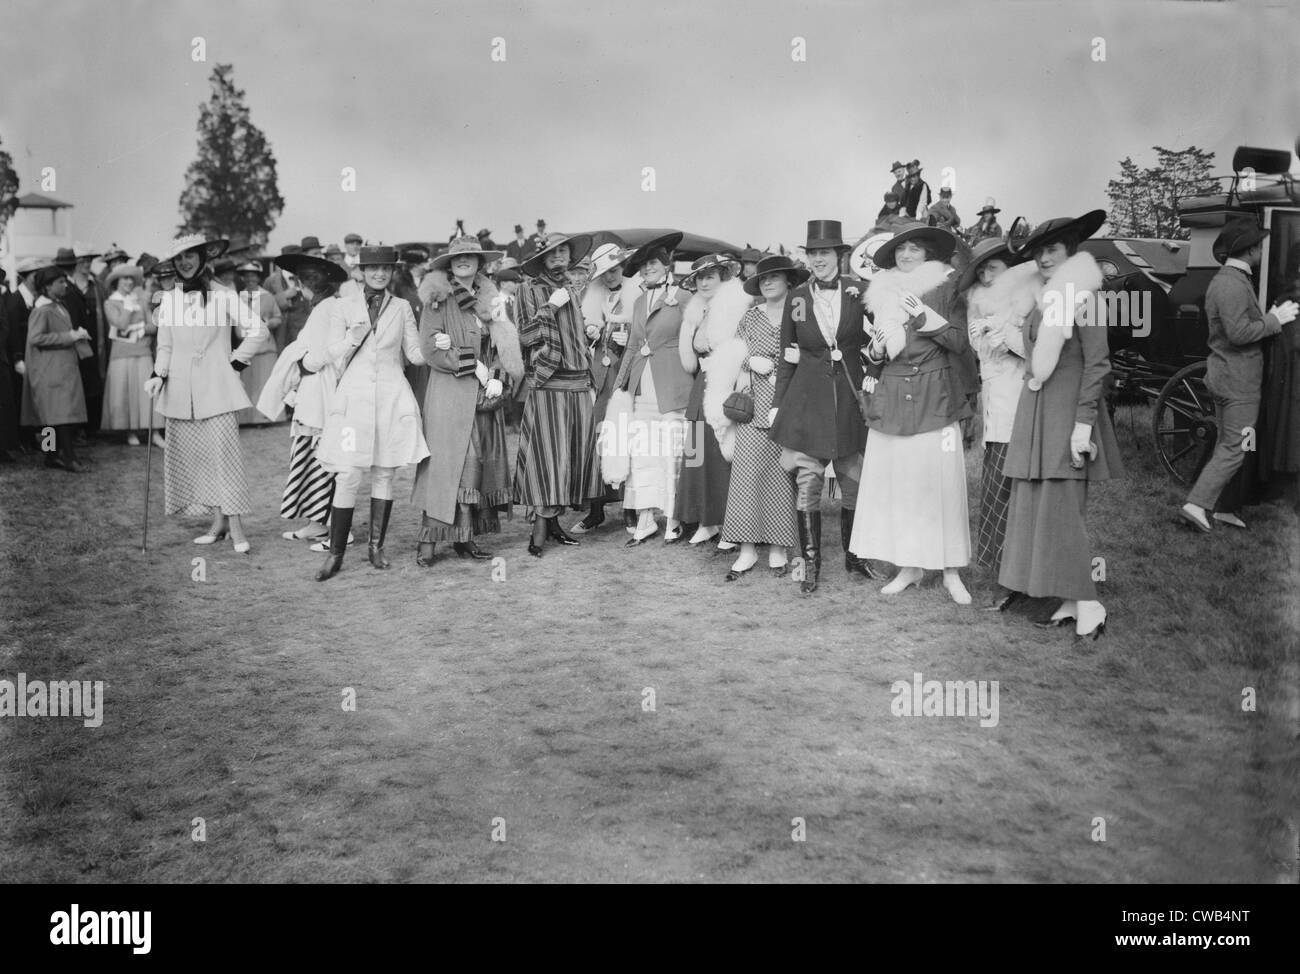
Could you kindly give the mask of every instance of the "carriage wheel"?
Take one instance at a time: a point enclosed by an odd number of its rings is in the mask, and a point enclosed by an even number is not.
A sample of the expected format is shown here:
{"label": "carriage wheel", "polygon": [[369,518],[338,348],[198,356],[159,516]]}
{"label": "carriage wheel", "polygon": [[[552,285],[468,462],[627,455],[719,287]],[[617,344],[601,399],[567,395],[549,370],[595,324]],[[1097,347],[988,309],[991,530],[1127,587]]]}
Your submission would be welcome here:
{"label": "carriage wheel", "polygon": [[1206,364],[1201,362],[1183,368],[1166,382],[1156,399],[1152,415],[1152,430],[1160,460],[1166,469],[1182,484],[1192,483],[1211,454],[1217,435],[1213,399],[1204,383]]}

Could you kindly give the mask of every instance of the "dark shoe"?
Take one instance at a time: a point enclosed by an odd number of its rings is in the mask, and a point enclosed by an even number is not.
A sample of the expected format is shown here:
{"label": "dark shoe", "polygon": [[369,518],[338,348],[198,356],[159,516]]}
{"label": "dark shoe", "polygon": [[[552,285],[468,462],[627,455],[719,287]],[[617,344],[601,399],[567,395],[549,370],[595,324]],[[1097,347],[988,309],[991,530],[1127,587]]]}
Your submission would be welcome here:
{"label": "dark shoe", "polygon": [[[642,545],[658,535],[659,531],[658,524],[656,523],[654,530],[642,537],[638,537],[634,534],[632,538],[625,543],[625,547],[631,548]],[[671,543],[666,540],[665,543]]]}
{"label": "dark shoe", "polygon": [[849,548],[854,523],[855,511],[842,509],[840,522],[842,546],[844,551],[846,571],[852,576],[873,580],[879,580],[883,577],[871,568],[867,560],[854,555]]}
{"label": "dark shoe", "polygon": [[815,592],[818,586],[821,562],[821,511],[796,511],[801,551],[804,558],[805,577],[800,586],[801,593],[808,594]]}
{"label": "dark shoe", "polygon": [[324,581],[336,575],[340,569],[346,550],[354,512],[354,508],[344,508],[332,507],[330,518],[330,549],[324,562],[316,577],[316,581]]}
{"label": "dark shoe", "polygon": [[560,544],[568,546],[580,545],[580,543],[577,539],[572,537],[564,531],[560,525],[557,517],[551,517],[547,519],[548,525],[548,531],[547,536],[552,540]]}
{"label": "dark shoe", "polygon": [[604,506],[603,502],[592,502],[589,514],[575,525],[572,531],[576,534],[584,534],[593,531],[605,521]]}
{"label": "dark shoe", "polygon": [[534,520],[528,550],[530,555],[540,559],[543,555],[545,541],[549,528],[549,518],[544,518],[538,514]]}
{"label": "dark shoe", "polygon": [[624,528],[630,532],[634,532],[639,520],[639,516],[637,510],[624,508],[623,513]]}
{"label": "dark shoe", "polygon": [[728,582],[733,582],[739,579],[753,570],[753,566],[750,568],[742,570],[730,569],[728,571],[724,577],[724,580]]}
{"label": "dark shoe", "polygon": [[985,611],[993,611],[1004,612],[1025,598],[1025,594],[1000,588],[981,609]]}
{"label": "dark shoe", "polygon": [[535,544],[530,540],[528,547],[528,553],[533,556],[539,558],[543,557],[543,552],[544,550],[542,546]]}
{"label": "dark shoe", "polygon": [[467,542],[457,542],[453,543],[453,548],[461,558],[469,557],[475,559],[492,559],[492,553],[479,548],[472,539]]}
{"label": "dark shoe", "polygon": [[369,562],[377,569],[385,570],[390,567],[390,562],[386,559],[383,548],[393,502],[389,500],[371,498],[368,549]]}

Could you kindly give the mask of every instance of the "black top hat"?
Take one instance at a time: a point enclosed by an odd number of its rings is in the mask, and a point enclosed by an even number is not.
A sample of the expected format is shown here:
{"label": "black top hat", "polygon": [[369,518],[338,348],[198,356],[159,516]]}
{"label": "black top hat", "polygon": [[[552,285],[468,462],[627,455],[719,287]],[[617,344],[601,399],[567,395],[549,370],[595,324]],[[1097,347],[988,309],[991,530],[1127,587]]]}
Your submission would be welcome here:
{"label": "black top hat", "polygon": [[945,229],[915,222],[903,227],[891,238],[880,245],[872,256],[872,262],[881,269],[888,269],[896,266],[895,251],[903,242],[914,241],[923,242],[930,245],[935,252],[934,259],[946,262],[951,258],[956,248],[957,241],[953,234]]}
{"label": "black top hat", "polygon": [[1098,231],[1105,222],[1106,214],[1104,210],[1098,209],[1089,212],[1078,218],[1054,218],[1038,225],[1025,239],[1022,245],[1017,247],[1018,252],[1030,255],[1038,248],[1056,243],[1063,237],[1069,235],[1077,236],[1081,240],[1090,237]]}
{"label": "black top hat", "polygon": [[682,232],[674,231],[648,241],[636,249],[623,264],[623,277],[633,277],[657,250],[664,250],[671,254],[680,243],[684,236]]}
{"label": "black top hat", "polygon": [[[545,246],[522,263],[520,269],[523,274],[534,277],[538,276],[543,272],[545,265],[545,258],[559,247],[566,244],[569,248],[569,269],[573,268],[585,258],[591,249],[594,238],[589,234],[579,234],[573,235],[553,234],[547,238]],[[500,258],[500,252],[495,255]]]}
{"label": "black top hat", "polygon": [[391,246],[363,246],[360,251],[358,261],[358,266],[363,267],[370,266],[393,265],[398,264],[398,256],[396,248]]}
{"label": "black top hat", "polygon": [[329,281],[335,284],[341,284],[350,278],[346,268],[332,261],[323,258],[300,253],[293,254],[283,254],[275,258],[273,262],[276,266],[295,275],[299,275],[304,268],[313,268],[324,274]]}
{"label": "black top hat", "polygon": [[830,248],[849,248],[842,239],[842,226],[839,220],[814,220],[807,223],[807,240],[805,244],[805,251]]}
{"label": "black top hat", "polygon": [[761,280],[764,275],[775,273],[784,273],[791,278],[791,288],[807,281],[810,276],[810,271],[795,264],[787,255],[771,255],[763,258],[759,261],[754,275],[744,282],[743,287],[746,292],[752,295],[757,296],[761,294],[760,287]]}
{"label": "black top hat", "polygon": [[1213,256],[1222,263],[1228,258],[1247,250],[1268,236],[1268,231],[1262,228],[1253,216],[1241,216],[1230,220],[1218,234],[1212,246]]}

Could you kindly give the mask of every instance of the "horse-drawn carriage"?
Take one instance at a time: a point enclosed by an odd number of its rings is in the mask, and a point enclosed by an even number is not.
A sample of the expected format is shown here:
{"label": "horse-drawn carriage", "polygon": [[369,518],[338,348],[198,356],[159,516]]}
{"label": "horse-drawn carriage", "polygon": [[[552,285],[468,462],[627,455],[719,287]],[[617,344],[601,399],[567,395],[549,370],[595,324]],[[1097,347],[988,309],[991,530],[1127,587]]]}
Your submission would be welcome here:
{"label": "horse-drawn carriage", "polygon": [[1221,265],[1212,252],[1213,242],[1227,220],[1244,214],[1259,219],[1270,234],[1266,242],[1259,283],[1259,301],[1266,309],[1287,284],[1286,271],[1300,246],[1300,189],[1289,174],[1291,152],[1240,147],[1233,156],[1234,175],[1219,178],[1221,192],[1176,199],[1180,224],[1192,232],[1189,241],[1093,239],[1081,245],[1097,258],[1106,277],[1104,286],[1114,304],[1122,300],[1128,313],[1127,328],[1112,327],[1109,334],[1115,381],[1109,403],[1135,398],[1152,402],[1151,430],[1162,465],[1180,482],[1192,483],[1212,451],[1216,437],[1213,399],[1205,385],[1208,326],[1204,298],[1210,281]]}

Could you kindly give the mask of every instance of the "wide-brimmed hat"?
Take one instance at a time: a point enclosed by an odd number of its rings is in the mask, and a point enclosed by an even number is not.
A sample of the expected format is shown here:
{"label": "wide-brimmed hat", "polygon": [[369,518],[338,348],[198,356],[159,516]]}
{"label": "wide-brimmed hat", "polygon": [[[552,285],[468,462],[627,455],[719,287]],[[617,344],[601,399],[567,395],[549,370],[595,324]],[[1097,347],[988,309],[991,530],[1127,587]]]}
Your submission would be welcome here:
{"label": "wide-brimmed hat", "polygon": [[220,238],[212,239],[200,234],[189,234],[174,239],[159,259],[163,261],[171,261],[184,252],[195,250],[199,251],[205,262],[210,262],[224,254],[228,248],[228,240]]}
{"label": "wide-brimmed hat", "polygon": [[633,254],[632,250],[621,247],[613,242],[600,245],[591,253],[591,275],[594,279],[609,271],[619,267]]}
{"label": "wide-brimmed hat", "polygon": [[340,265],[324,258],[300,253],[293,254],[283,254],[273,259],[274,265],[297,276],[306,268],[318,270],[332,283],[340,284],[347,280],[349,276],[348,270]]}
{"label": "wide-brimmed hat", "polygon": [[399,262],[396,248],[391,246],[363,246],[359,252],[358,267],[390,265],[395,265]]}
{"label": "wide-brimmed hat", "polygon": [[53,266],[65,269],[75,267],[78,260],[74,250],[68,247],[60,247],[57,251],[56,255],[53,261]]}
{"label": "wide-brimmed hat", "polygon": [[454,258],[458,256],[475,256],[481,258],[481,266],[485,266],[502,257],[504,252],[495,250],[484,250],[479,238],[475,236],[463,235],[452,241],[445,252],[432,260],[432,269],[447,269]]}
{"label": "wide-brimmed hat", "polygon": [[129,255],[115,244],[111,244],[102,256],[103,261],[107,264],[115,260],[124,260],[128,259]]}
{"label": "wide-brimmed hat", "polygon": [[738,258],[729,254],[716,253],[700,257],[692,263],[691,268],[679,281],[683,286],[689,286],[700,274],[713,270],[719,270],[735,263]]}
{"label": "wide-brimmed hat", "polygon": [[849,259],[849,267],[850,271],[865,280],[869,280],[877,269],[872,258],[879,246],[892,237],[892,231],[874,228],[853,245]]}
{"label": "wide-brimmed hat", "polygon": [[804,283],[810,276],[810,271],[795,264],[792,259],[784,255],[768,255],[759,260],[755,272],[743,285],[743,290],[752,295],[757,296],[761,295],[760,286],[761,279],[765,274],[784,273],[793,278],[792,287]]}
{"label": "wide-brimmed hat", "polygon": [[301,253],[302,249],[298,244],[286,244],[281,247],[281,255],[287,255]]}
{"label": "wide-brimmed hat", "polygon": [[1001,212],[1000,208],[996,207],[994,199],[990,197],[986,199],[984,206],[976,214],[981,216],[987,213],[994,214]]}
{"label": "wide-brimmed hat", "polygon": [[812,220],[807,223],[807,239],[803,249],[809,252],[816,249],[825,249],[829,248],[846,249],[850,246],[845,244],[842,238],[842,225],[840,220]]}
{"label": "wide-brimmed hat", "polygon": [[141,266],[127,263],[117,265],[111,269],[106,278],[106,283],[113,284],[118,280],[125,277],[129,277],[134,279],[138,282],[143,280],[144,272]]}
{"label": "wide-brimmed hat", "polygon": [[[546,246],[523,262],[521,269],[524,274],[535,277],[541,273],[545,266],[545,258],[559,247],[566,244],[569,246],[569,268],[576,266],[591,250],[593,238],[590,234],[579,234],[571,235],[555,234],[547,238]],[[487,253],[494,253],[499,257],[501,253],[493,251]]]}
{"label": "wide-brimmed hat", "polygon": [[945,262],[951,258],[956,248],[956,239],[952,233],[940,227],[914,222],[900,228],[892,237],[881,244],[872,256],[872,262],[878,267],[884,269],[896,267],[895,254],[897,247],[906,242],[913,241],[928,244],[935,251],[933,259]]}
{"label": "wide-brimmed hat", "polygon": [[1230,257],[1249,249],[1268,236],[1268,231],[1261,226],[1255,218],[1238,216],[1227,222],[1214,241],[1212,248],[1213,257],[1221,263]]}
{"label": "wide-brimmed hat", "polygon": [[1077,218],[1054,218],[1040,224],[1031,231],[1025,239],[1023,245],[1018,247],[1018,251],[1029,257],[1035,249],[1058,242],[1062,237],[1069,235],[1077,236],[1080,240],[1089,238],[1100,229],[1105,222],[1107,212],[1097,208]]}
{"label": "wide-brimmed hat", "polygon": [[650,240],[635,249],[623,264],[623,277],[631,277],[637,274],[653,253],[661,249],[671,254],[682,241],[684,234],[678,231],[673,231]]}
{"label": "wide-brimmed hat", "polygon": [[969,263],[962,270],[957,280],[957,292],[963,292],[974,285],[981,264],[992,259],[1000,259],[1009,267],[1022,263],[1028,259],[1024,254],[1018,255],[1012,254],[1006,241],[1000,238],[993,237],[981,240],[973,249]]}
{"label": "wide-brimmed hat", "polygon": [[54,266],[54,261],[50,258],[29,257],[23,259],[17,264],[16,271],[19,276],[40,271],[49,267]]}

